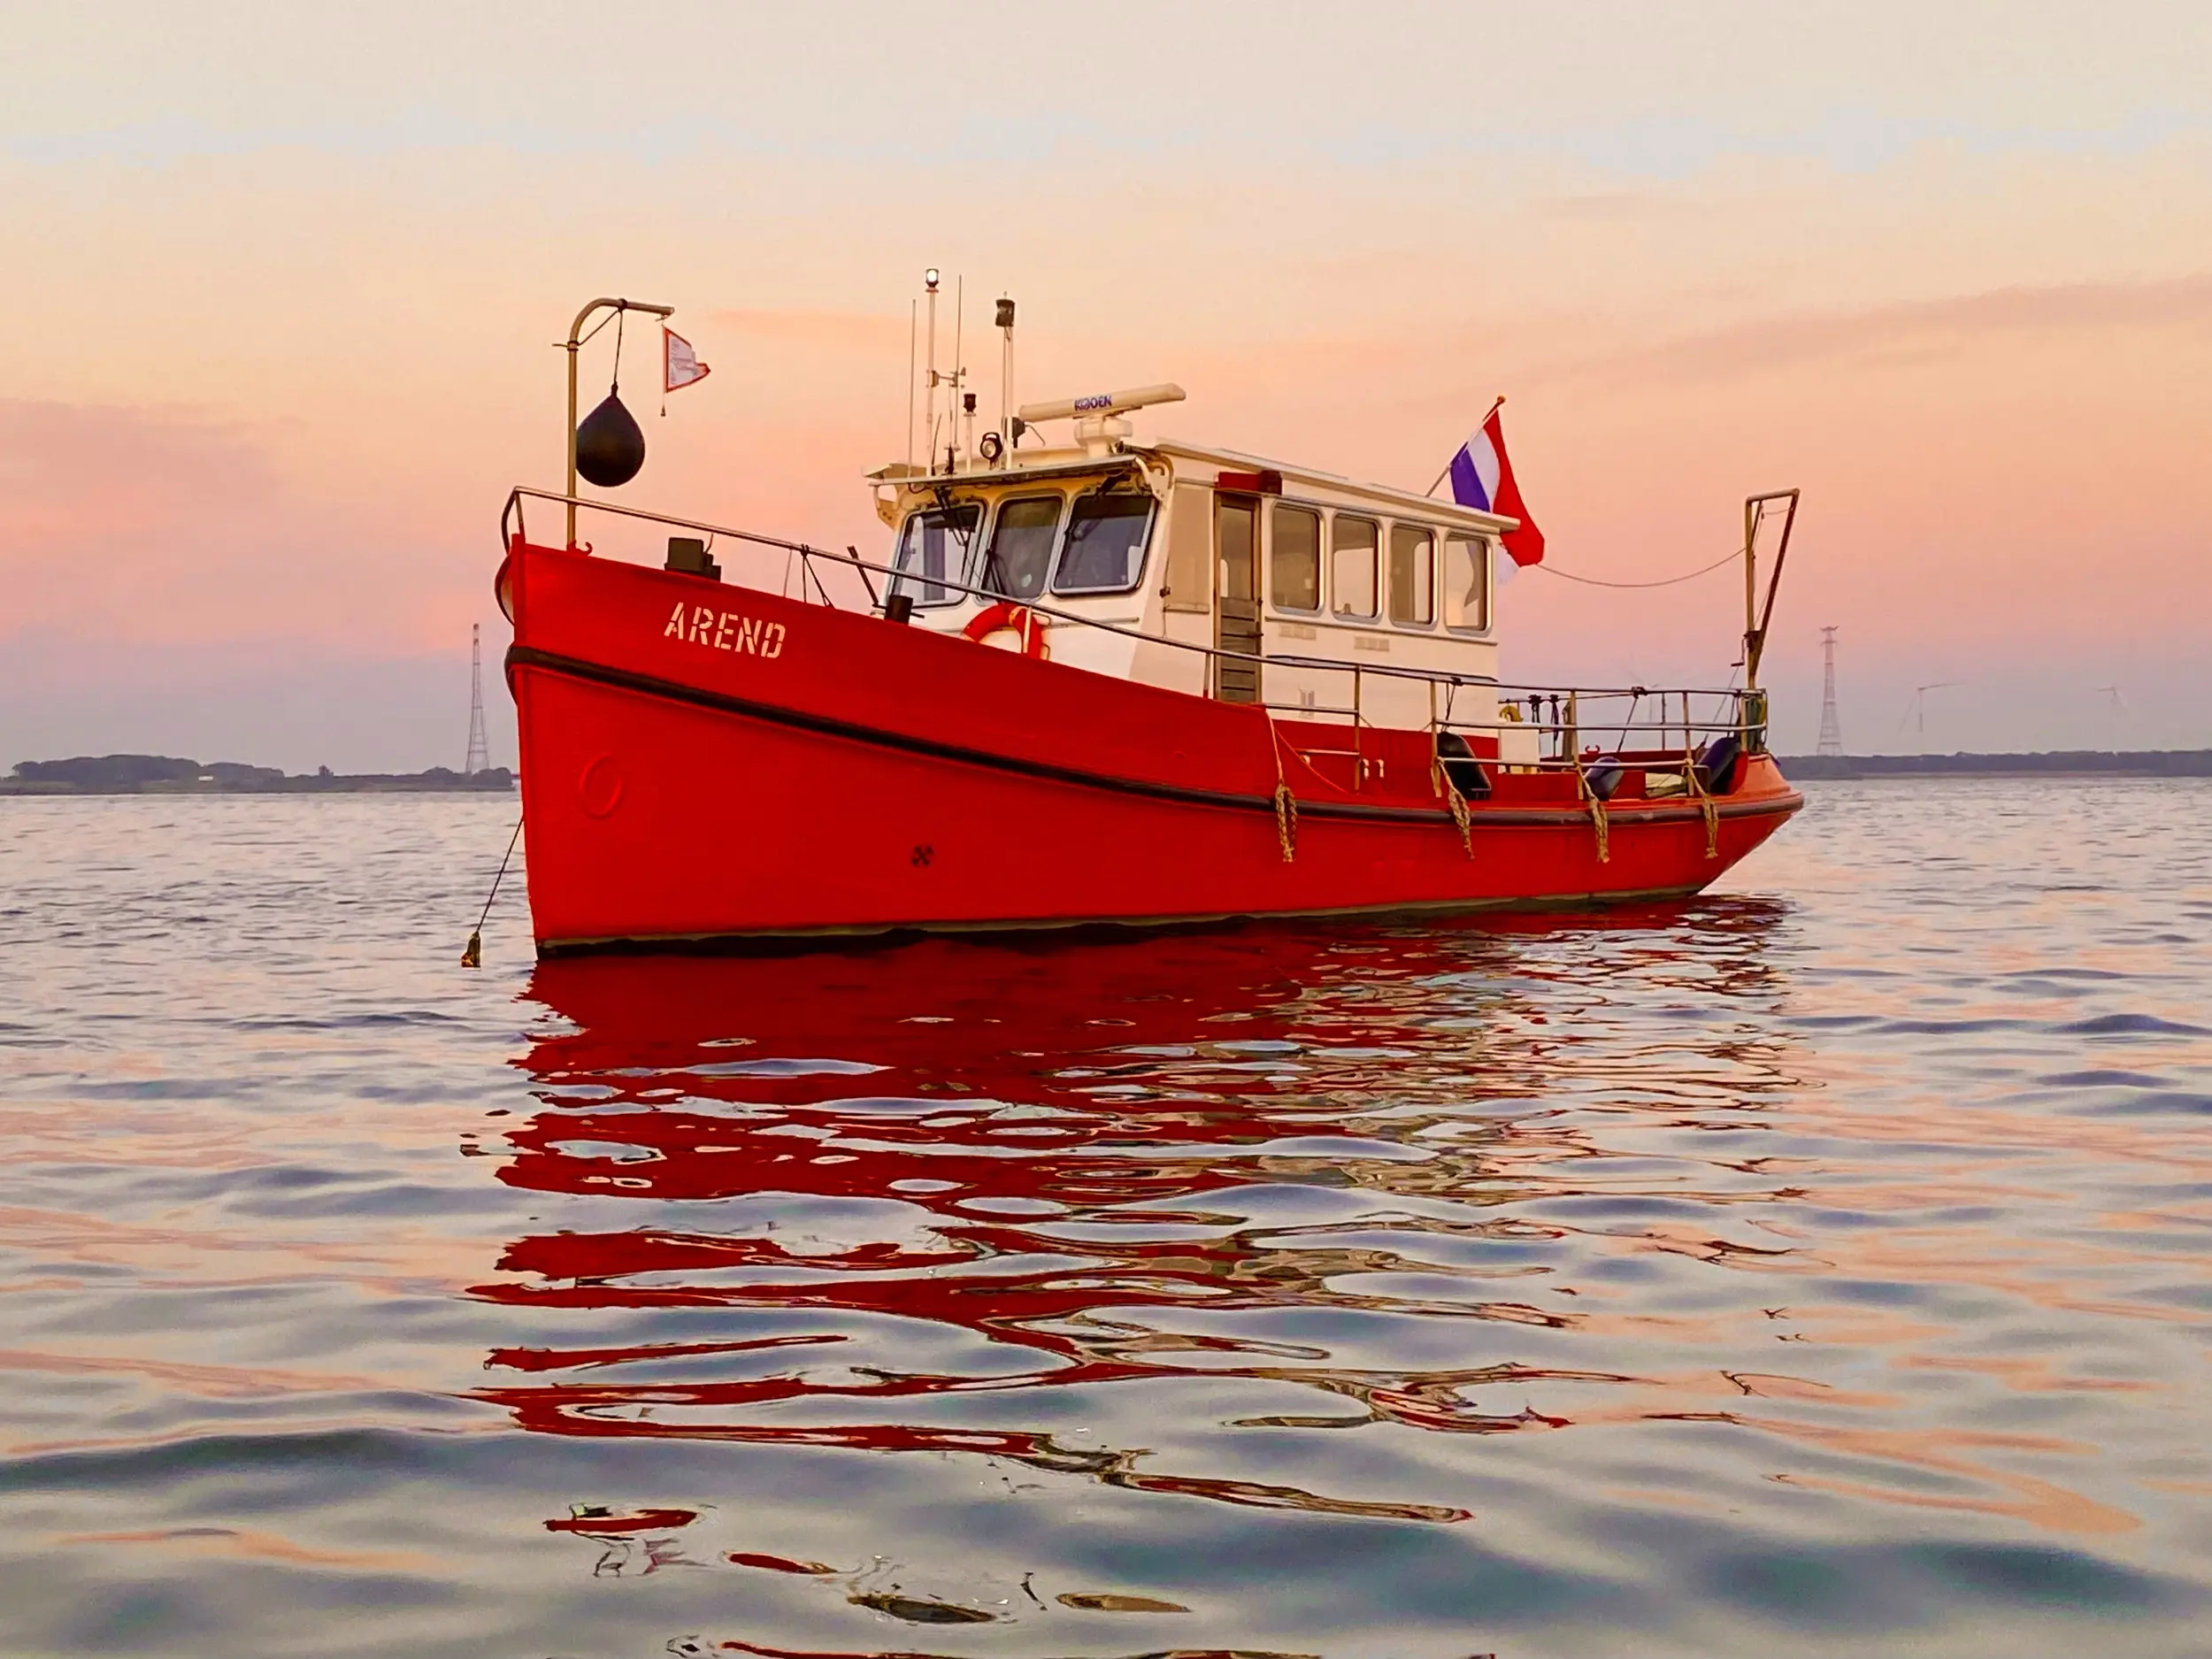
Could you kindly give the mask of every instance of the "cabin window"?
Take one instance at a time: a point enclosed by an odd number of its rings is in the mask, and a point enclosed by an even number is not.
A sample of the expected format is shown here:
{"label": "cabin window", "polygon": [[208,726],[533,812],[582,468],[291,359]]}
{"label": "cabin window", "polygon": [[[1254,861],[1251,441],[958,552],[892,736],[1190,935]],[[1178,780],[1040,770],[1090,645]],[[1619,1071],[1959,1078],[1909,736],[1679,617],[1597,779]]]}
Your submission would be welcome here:
{"label": "cabin window", "polygon": [[1446,540],[1443,564],[1444,613],[1448,626],[1480,631],[1488,626],[1488,568],[1490,544],[1479,536],[1451,535]]}
{"label": "cabin window", "polygon": [[1321,519],[1317,511],[1279,503],[1272,511],[1271,572],[1271,597],[1277,608],[1311,611],[1320,609],[1321,563]]}
{"label": "cabin window", "polygon": [[1258,503],[1249,496],[1225,495],[1219,496],[1217,515],[1217,549],[1218,556],[1218,597],[1249,607],[1256,601],[1259,580],[1256,569],[1258,531]]}
{"label": "cabin window", "polygon": [[1394,524],[1390,536],[1389,580],[1389,611],[1394,624],[1429,626],[1435,619],[1434,533],[1418,526]]}
{"label": "cabin window", "polygon": [[1054,591],[1064,594],[1119,592],[1133,588],[1141,577],[1154,509],[1153,496],[1148,492],[1099,492],[1078,498],[1071,510],[1054,585]]}
{"label": "cabin window", "polygon": [[1062,499],[1057,495],[1012,498],[1000,504],[976,585],[990,593],[1024,601],[1037,596],[1045,588],[1061,516]]}
{"label": "cabin window", "polygon": [[1378,616],[1378,573],[1379,526],[1373,519],[1339,515],[1332,520],[1331,574],[1333,614],[1340,617],[1366,619]]}
{"label": "cabin window", "polygon": [[979,525],[981,511],[975,503],[963,503],[946,508],[933,508],[910,515],[906,521],[895,562],[897,572],[889,589],[894,594],[908,594],[918,606],[949,603],[961,596],[943,583],[965,565],[965,557]]}

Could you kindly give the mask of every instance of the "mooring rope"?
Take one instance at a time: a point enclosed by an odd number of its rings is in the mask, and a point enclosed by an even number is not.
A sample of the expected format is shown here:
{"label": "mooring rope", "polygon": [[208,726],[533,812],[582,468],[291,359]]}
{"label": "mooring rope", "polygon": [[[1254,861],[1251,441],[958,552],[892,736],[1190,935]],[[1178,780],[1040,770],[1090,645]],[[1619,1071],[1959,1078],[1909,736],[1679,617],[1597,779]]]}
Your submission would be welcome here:
{"label": "mooring rope", "polygon": [[[1695,795],[1701,806],[1706,832],[1706,860],[1717,858],[1717,811],[1716,804],[1701,774],[1691,725],[1689,695],[1686,691],[1682,695],[1685,741],[1685,776],[1686,787]],[[1663,720],[1663,700],[1661,715]]]}
{"label": "mooring rope", "polygon": [[1580,757],[1576,756],[1571,759],[1575,770],[1578,791],[1591,814],[1597,861],[1601,864],[1609,862],[1609,828],[1607,803],[1591,787],[1588,772]]}
{"label": "mooring rope", "polygon": [[519,817],[493,882],[476,927],[468,937],[460,964],[468,968],[480,968],[481,950],[480,933],[519,837],[524,820]]}
{"label": "mooring rope", "polygon": [[1655,588],[1676,584],[1695,579],[1743,557],[1743,549],[1735,549],[1699,569],[1679,575],[1651,581],[1615,581],[1577,575],[1540,561],[1533,568],[1570,581],[1610,588],[1634,589]]}

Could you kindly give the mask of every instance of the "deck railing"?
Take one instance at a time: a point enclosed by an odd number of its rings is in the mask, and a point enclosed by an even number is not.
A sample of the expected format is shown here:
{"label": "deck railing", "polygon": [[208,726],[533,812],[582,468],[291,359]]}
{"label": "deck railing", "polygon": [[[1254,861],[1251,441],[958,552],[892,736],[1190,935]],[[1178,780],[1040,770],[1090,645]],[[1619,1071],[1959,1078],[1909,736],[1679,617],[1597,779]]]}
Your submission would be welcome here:
{"label": "deck railing", "polygon": [[[1238,652],[1196,641],[1175,640],[1033,599],[1021,602],[1029,611],[1054,620],[1201,656],[1222,659],[1345,676],[1349,681],[1349,704],[1257,703],[1281,726],[1280,716],[1338,716],[1351,726],[1355,767],[1363,756],[1362,734],[1377,728],[1363,709],[1365,682],[1376,678],[1427,687],[1430,732],[1496,740],[1508,767],[1583,772],[1599,756],[1682,766],[1694,787],[1697,757],[1706,743],[1729,734],[1753,753],[1765,747],[1766,695],[1739,687],[1700,688],[1532,685],[1418,667],[1350,663],[1331,658]],[[727,526],[519,485],[511,490],[501,520],[503,549],[519,534],[527,540],[523,503],[531,500],[691,531],[785,553],[801,563],[800,602],[839,609],[815,564],[852,569],[868,592],[872,614],[882,615],[891,583],[913,574],[860,557]],[[994,603],[1007,595],[947,577],[930,577],[930,587]],[[1476,703],[1468,714],[1458,710],[1463,695]],[[1201,678],[1209,688],[1217,679],[1210,671]],[[880,593],[871,575],[887,579]]]}

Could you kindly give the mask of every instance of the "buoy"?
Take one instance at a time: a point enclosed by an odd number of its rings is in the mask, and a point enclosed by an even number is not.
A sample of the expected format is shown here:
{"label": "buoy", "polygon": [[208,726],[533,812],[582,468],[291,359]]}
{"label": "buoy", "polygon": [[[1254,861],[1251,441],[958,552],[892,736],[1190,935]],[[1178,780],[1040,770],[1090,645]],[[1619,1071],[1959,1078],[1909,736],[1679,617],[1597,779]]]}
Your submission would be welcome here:
{"label": "buoy", "polygon": [[617,394],[611,393],[580,422],[576,433],[576,462],[578,472],[588,482],[601,488],[613,488],[626,483],[641,471],[646,454],[643,433]]}

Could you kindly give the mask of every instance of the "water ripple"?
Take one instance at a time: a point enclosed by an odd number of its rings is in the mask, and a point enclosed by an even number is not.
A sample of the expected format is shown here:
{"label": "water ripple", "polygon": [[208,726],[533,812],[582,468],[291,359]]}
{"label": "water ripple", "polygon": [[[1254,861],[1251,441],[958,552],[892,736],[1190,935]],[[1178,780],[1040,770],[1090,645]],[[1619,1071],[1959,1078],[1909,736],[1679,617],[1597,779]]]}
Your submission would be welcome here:
{"label": "water ripple", "polygon": [[0,1041],[10,1189],[1,1201],[0,1646],[11,1653],[1006,1655],[1513,1655],[2195,1651],[2212,1595],[2205,1244],[2212,1231],[2212,792],[2194,784],[2025,782],[1822,787],[1801,822],[1705,901],[1595,918],[1052,941],[950,942],[764,959],[527,964],[518,914],[495,918],[482,975],[449,964],[503,837],[500,803],[454,800],[14,802],[0,816]]}

